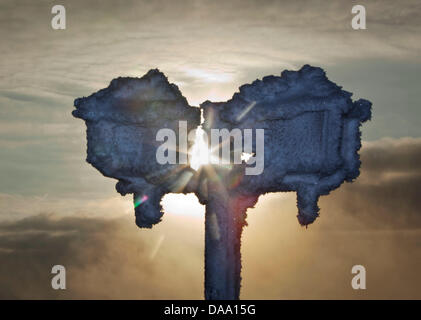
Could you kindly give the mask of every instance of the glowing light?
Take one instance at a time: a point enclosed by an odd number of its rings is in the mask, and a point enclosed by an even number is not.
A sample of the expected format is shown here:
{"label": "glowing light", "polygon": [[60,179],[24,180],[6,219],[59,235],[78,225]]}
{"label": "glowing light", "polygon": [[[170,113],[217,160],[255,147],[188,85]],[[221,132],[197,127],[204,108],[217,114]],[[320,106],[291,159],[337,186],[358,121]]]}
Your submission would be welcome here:
{"label": "glowing light", "polygon": [[[196,135],[194,143],[192,147],[189,152],[190,167],[197,171],[199,170],[201,166],[209,164],[218,164],[220,168],[224,168],[230,170],[232,169],[232,164],[221,164],[221,160],[215,154],[213,149],[209,148],[206,132],[201,127],[196,128]],[[254,155],[251,153],[247,153],[243,152],[240,159],[246,162]],[[223,144],[228,142],[230,140],[227,140],[218,145],[219,149]]]}
{"label": "glowing light", "polygon": [[226,73],[214,72],[206,70],[196,69],[189,69],[184,72],[188,75],[188,76],[202,80],[203,82],[218,83],[227,83],[232,81],[232,77],[230,74]]}
{"label": "glowing light", "polygon": [[190,151],[190,167],[197,171],[200,167],[200,166],[209,164],[210,160],[211,154],[207,141],[205,141],[205,131],[199,126],[196,131],[196,136],[195,141]]}
{"label": "glowing light", "polygon": [[148,196],[146,195],[141,196],[143,197],[139,197],[135,199],[134,204],[134,208],[138,207],[141,204],[148,200]]}
{"label": "glowing light", "polygon": [[241,155],[241,160],[245,161],[247,164],[248,160],[254,155],[251,153],[246,153],[244,151]]}
{"label": "glowing light", "polygon": [[162,199],[161,204],[165,213],[168,214],[184,216],[195,217],[195,218],[199,217],[203,217],[205,213],[205,206],[200,204],[197,198],[193,193],[185,194],[176,194],[172,193],[170,194],[166,194]]}

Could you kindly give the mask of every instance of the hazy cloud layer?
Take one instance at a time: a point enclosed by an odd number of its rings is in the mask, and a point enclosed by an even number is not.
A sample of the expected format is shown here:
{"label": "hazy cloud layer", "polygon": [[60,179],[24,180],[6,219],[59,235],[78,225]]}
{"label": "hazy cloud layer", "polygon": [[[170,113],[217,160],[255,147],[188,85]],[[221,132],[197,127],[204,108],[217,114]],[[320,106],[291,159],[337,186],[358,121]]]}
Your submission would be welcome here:
{"label": "hazy cloud layer", "polygon": [[[271,194],[259,199],[257,207],[248,212],[248,225],[243,236],[243,281],[242,298],[420,298],[419,287],[421,280],[419,275],[420,263],[421,216],[419,209],[421,201],[416,195],[421,186],[420,171],[421,139],[383,140],[364,144],[362,154],[363,163],[361,177],[353,184],[346,184],[321,200],[321,218],[307,229],[299,227],[295,217],[296,213],[295,198],[292,194]],[[0,298],[201,298],[203,282],[203,212],[188,216],[174,215],[169,207],[162,223],[150,230],[138,230],[131,216],[125,217],[115,210],[126,208],[123,204],[107,209],[106,205],[97,204],[103,216],[40,214],[24,207],[19,210],[35,214],[23,219],[11,219],[0,223]],[[50,288],[51,268],[55,263],[67,266],[67,291],[55,291]],[[367,269],[367,291],[354,291],[351,287],[351,266],[362,263]],[[185,202],[187,213],[191,203]]]}
{"label": "hazy cloud layer", "polygon": [[[131,298],[142,299],[170,299],[200,297],[201,291],[201,272],[203,265],[201,254],[201,246],[200,231],[191,233],[190,237],[179,237],[177,230],[171,230],[167,224],[151,232],[140,232],[131,219],[125,218],[111,219],[71,217],[59,218],[55,215],[41,214],[15,222],[0,224],[0,298],[86,298],[115,299]],[[57,264],[65,265],[67,275],[67,289],[63,291],[56,291],[51,288],[51,267]],[[200,230],[197,221],[194,229]],[[190,227],[184,227],[184,231],[188,231]],[[173,226],[183,223],[175,222]]]}
{"label": "hazy cloud layer", "polygon": [[[132,218],[132,199],[115,197],[114,181],[104,178],[86,163],[85,126],[71,117],[73,99],[101,89],[117,76],[142,76],[148,69],[159,67],[185,94],[190,103],[197,104],[205,99],[224,100],[232,96],[239,85],[270,74],[279,74],[284,68],[297,69],[307,62],[325,68],[329,78],[350,91],[373,102],[373,121],[363,127],[363,140],[421,136],[419,97],[421,6],[420,1],[262,1],[258,0],[102,1],[63,0],[67,13],[67,30],[55,31],[50,28],[52,1],[6,0],[0,2],[0,160],[0,298],[202,298],[203,262],[203,213],[196,204],[172,200],[162,223],[150,231],[137,229]],[[244,233],[243,252],[244,265],[242,298],[420,298],[420,197],[420,138],[374,140],[364,144],[362,174],[355,184],[346,184],[320,201],[322,217],[307,230],[298,227],[294,195],[269,195],[260,199],[257,208],[249,211],[249,226]],[[366,264],[368,273],[368,291],[355,293],[349,286],[353,264]],[[64,264],[68,269],[68,291],[54,292],[50,286],[52,264]],[[352,4],[366,4],[368,30],[354,32],[350,25]],[[178,211],[189,216],[174,215]]]}
{"label": "hazy cloud layer", "polygon": [[385,139],[364,144],[361,158],[362,164],[361,175],[354,184],[345,184],[326,198],[322,197],[321,205],[328,213],[325,219],[329,219],[330,215],[347,217],[358,220],[362,228],[385,229],[421,229],[421,199],[419,195],[421,184],[421,139],[404,138],[399,140]]}
{"label": "hazy cloud layer", "polygon": [[0,4],[0,36],[2,40],[0,70],[0,192],[9,195],[27,197],[89,197],[97,200],[114,194],[114,183],[100,176],[85,163],[86,152],[84,124],[71,116],[74,98],[89,94],[107,86],[112,79],[118,76],[142,76],[148,69],[159,67],[181,90],[192,105],[208,100],[224,100],[230,98],[240,85],[270,74],[279,74],[284,68],[297,69],[307,62],[326,68],[328,77],[350,91],[373,102],[373,122],[364,125],[363,140],[374,140],[383,137],[421,137],[419,98],[421,11],[419,1],[358,1],[367,7],[367,30],[355,31],[351,29],[351,6],[357,2],[341,1],[263,1],[257,0],[213,1],[191,0],[169,1],[100,1],[66,0],[61,2],[67,8],[67,30],[57,31],[51,28],[51,7],[57,2],[48,0],[3,0]]}

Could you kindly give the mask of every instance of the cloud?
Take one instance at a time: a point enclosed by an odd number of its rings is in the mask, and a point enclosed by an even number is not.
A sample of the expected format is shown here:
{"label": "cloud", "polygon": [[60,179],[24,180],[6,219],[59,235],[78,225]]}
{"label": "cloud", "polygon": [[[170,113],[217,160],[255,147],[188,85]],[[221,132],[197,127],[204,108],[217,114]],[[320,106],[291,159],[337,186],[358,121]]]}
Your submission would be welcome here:
{"label": "cloud", "polygon": [[[421,139],[403,138],[405,139],[385,139],[364,144],[361,152],[362,164],[361,176],[353,183],[346,183],[327,196],[322,196],[320,201],[321,215],[317,222],[307,229],[299,228],[296,222],[295,195],[287,195],[281,198],[276,193],[259,200],[257,207],[248,212],[248,226],[243,235],[243,298],[332,299],[419,299],[420,266],[421,217],[419,191],[421,187],[421,162],[417,160],[421,151]],[[351,288],[350,282],[352,278],[351,267],[357,264],[363,264],[367,270],[367,291],[356,291]]]}
{"label": "cloud", "polygon": [[[363,148],[363,168],[366,175],[371,174],[370,179],[376,178],[378,183],[387,178],[390,172],[398,174],[416,176],[421,174],[421,139],[417,138],[409,138],[395,139],[385,138],[378,141],[372,142],[365,142]],[[376,183],[376,181],[372,181],[372,183]]]}
{"label": "cloud", "polygon": [[[50,27],[52,1],[7,0],[0,3],[0,36],[3,44],[0,83],[1,148],[0,187],[0,297],[69,298],[198,298],[202,297],[203,221],[190,217],[187,225],[165,214],[163,224],[147,233],[137,230],[131,218],[124,220],[119,213],[127,211],[132,201],[113,198],[115,181],[103,178],[85,163],[84,127],[71,118],[73,97],[85,95],[104,87],[116,76],[141,76],[150,68],[158,67],[168,75],[171,82],[179,83],[189,102],[196,104],[207,99],[224,100],[232,96],[240,84],[268,74],[278,74],[283,68],[296,69],[306,62],[327,67],[329,77],[349,90],[374,102],[374,121],[363,129],[364,137],[372,139],[384,136],[419,136],[418,78],[421,25],[421,5],[413,1],[361,1],[367,8],[367,31],[355,31],[350,29],[351,3],[340,1],[263,1],[258,0],[216,1],[104,1],[100,2],[63,1],[68,13],[67,31],[54,31]],[[243,243],[244,277],[242,297],[296,298],[420,297],[417,285],[420,256],[419,211],[420,168],[418,139],[370,141],[362,150],[362,174],[354,184],[345,184],[328,196],[321,198],[321,216],[318,222],[307,230],[300,229],[296,221],[295,195],[270,195],[259,200],[258,208],[249,211],[249,227],[245,230]],[[351,264],[368,263],[368,290],[362,294],[349,289]],[[68,265],[69,289],[64,292],[52,291],[49,285],[51,265],[59,263]],[[152,263],[149,255],[164,232],[165,238]],[[217,81],[229,77],[230,82],[206,83],[209,72]],[[55,215],[37,214],[56,211]]]}
{"label": "cloud", "polygon": [[[243,279],[241,298],[246,299],[311,299],[420,298],[419,283],[421,224],[419,207],[420,201],[416,194],[421,186],[421,182],[418,178],[421,162],[411,160],[421,153],[421,139],[388,139],[365,143],[361,151],[363,164],[360,178],[352,184],[347,183],[329,195],[321,198],[321,218],[307,229],[301,228],[296,221],[295,194],[270,194],[260,198],[257,207],[248,211],[248,225],[245,229],[242,240]],[[115,204],[116,198],[98,202],[81,197],[79,207],[86,206],[85,213],[74,211],[75,203],[65,199],[57,203],[47,195],[39,201],[45,205],[35,206],[4,195],[0,203],[20,203],[21,207],[15,209],[16,218],[0,221],[0,298],[72,298],[201,299],[203,290],[203,216],[171,214],[171,206],[167,206],[163,221],[151,230],[138,230],[131,215],[124,203]],[[64,291],[51,290],[51,267],[56,264],[66,265],[68,288]],[[367,270],[367,291],[356,291],[351,288],[351,267],[357,264],[363,264]],[[66,210],[59,214],[37,214],[48,206],[50,212]],[[6,204],[0,213],[3,217],[7,210]]]}
{"label": "cloud", "polygon": [[[251,0],[221,1],[200,1],[183,0],[175,2],[161,1],[103,1],[99,7],[96,2],[76,1],[62,1],[67,10],[67,29],[63,31],[51,30],[50,23],[52,1],[44,1],[34,6],[31,1],[8,1],[4,2],[0,16],[3,24],[0,34],[5,44],[3,59],[8,62],[2,69],[1,86],[10,89],[24,84],[28,87],[57,87],[69,91],[71,86],[63,86],[62,82],[71,82],[83,89],[88,90],[94,85],[105,87],[105,81],[122,74],[140,76],[150,68],[159,67],[168,74],[182,77],[185,69],[198,70],[208,73],[215,70],[219,73],[241,72],[247,67],[288,66],[293,65],[297,67],[304,63],[329,64],[345,59],[378,58],[410,59],[417,60],[420,47],[419,37],[421,8],[412,1],[361,1],[367,8],[368,29],[360,32],[351,29],[352,3],[341,1],[261,1]],[[36,37],[38,42],[28,41]]]}
{"label": "cloud", "polygon": [[[4,222],[0,224],[0,298],[65,299],[87,298],[92,299],[111,299],[200,298],[201,290],[201,274],[202,262],[198,253],[201,248],[200,233],[189,230],[190,238],[179,237],[176,230],[168,230],[168,225],[155,229],[154,233],[139,232],[132,219],[122,218],[117,219],[68,217],[63,218],[56,215],[40,214],[12,222]],[[66,267],[66,276],[67,288],[64,292],[51,289],[51,267],[59,263]]]}
{"label": "cloud", "polygon": [[373,142],[364,143],[361,154],[362,168],[360,176],[354,184],[345,184],[338,190],[327,197],[321,197],[322,210],[337,215],[350,216],[361,221],[361,227],[377,229],[421,229],[421,200],[419,196],[419,191],[421,187],[421,139],[408,138],[400,139],[384,139]]}
{"label": "cloud", "polygon": [[307,63],[323,66],[328,72],[328,77],[358,95],[373,101],[374,120],[363,129],[364,139],[377,139],[386,135],[396,137],[420,135],[418,99],[420,33],[420,6],[410,1],[362,1],[367,7],[368,29],[360,32],[350,29],[351,3],[338,1],[259,1],[255,0],[215,1],[116,1],[88,2],[80,0],[63,1],[68,13],[67,29],[63,31],[52,30],[50,26],[52,1],[40,1],[35,5],[31,0],[3,0],[0,6],[0,36],[2,40],[2,63],[0,67],[0,181],[0,192],[30,195],[78,193],[87,178],[98,182],[97,194],[102,194],[104,189],[100,183],[101,177],[85,163],[85,126],[71,117],[74,98],[89,94],[107,86],[112,79],[119,76],[141,76],[151,68],[158,67],[167,74],[171,82],[178,84],[190,103],[197,105],[207,99],[218,101],[229,99],[242,83],[250,82],[269,74],[279,74],[284,68],[296,69]]}

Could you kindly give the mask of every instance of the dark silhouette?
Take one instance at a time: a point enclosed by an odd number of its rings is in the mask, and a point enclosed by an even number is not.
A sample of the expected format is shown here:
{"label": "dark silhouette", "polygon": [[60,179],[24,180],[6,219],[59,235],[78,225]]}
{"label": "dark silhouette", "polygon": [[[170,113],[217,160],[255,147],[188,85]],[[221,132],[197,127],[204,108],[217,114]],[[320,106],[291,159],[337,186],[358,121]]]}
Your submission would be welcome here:
{"label": "dark silhouette", "polygon": [[[363,99],[353,102],[350,93],[328,80],[323,69],[305,65],[298,71],[283,71],[280,77],[268,76],[241,87],[230,101],[215,103],[206,100],[200,107],[204,112],[203,128],[207,133],[212,129],[264,129],[264,171],[258,175],[245,175],[246,162],[227,167],[216,165],[206,165],[196,172],[189,165],[173,164],[158,165],[155,152],[161,143],[156,141],[156,132],[162,128],[169,128],[177,132],[180,119],[188,122],[188,131],[200,125],[200,109],[189,106],[176,85],[170,84],[165,76],[157,70],[151,70],[141,78],[115,78],[107,88],[97,92],[88,97],[76,99],[74,116],[85,120],[87,126],[88,154],[87,160],[105,176],[119,179],[115,189],[121,194],[133,193],[137,226],[150,228],[162,218],[161,198],[167,193],[195,193],[202,204],[206,205],[205,230],[205,299],[239,299],[241,266],[240,247],[242,229],[246,222],[246,210],[255,205],[259,196],[269,192],[297,191],[298,221],[305,226],[312,223],[319,215],[318,201],[319,195],[326,195],[345,181],[352,182],[359,174],[360,125],[371,117],[371,103]],[[257,152],[253,144],[252,154]]]}

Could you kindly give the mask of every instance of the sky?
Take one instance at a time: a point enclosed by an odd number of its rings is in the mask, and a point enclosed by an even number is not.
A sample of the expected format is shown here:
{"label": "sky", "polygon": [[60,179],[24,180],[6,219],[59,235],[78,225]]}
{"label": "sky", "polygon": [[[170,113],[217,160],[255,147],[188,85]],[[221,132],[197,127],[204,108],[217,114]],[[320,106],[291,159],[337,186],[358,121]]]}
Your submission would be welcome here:
{"label": "sky", "polygon": [[[166,213],[161,223],[148,231],[135,227],[131,197],[117,195],[114,186],[116,181],[104,177],[86,162],[85,124],[71,116],[74,100],[106,87],[113,78],[120,76],[143,76],[149,69],[158,68],[179,88],[190,104],[196,106],[205,100],[222,101],[230,98],[241,85],[270,74],[279,75],[283,69],[297,70],[305,63],[326,69],[328,78],[354,94],[353,99],[364,98],[373,102],[373,120],[362,127],[362,173],[355,183],[345,185],[320,199],[321,217],[306,230],[298,226],[295,194],[271,194],[261,197],[255,209],[248,210],[248,224],[242,237],[243,275],[241,299],[380,298],[421,298],[419,270],[421,266],[421,220],[419,191],[421,186],[421,110],[417,95],[420,91],[421,5],[418,1],[289,1],[214,0],[142,1],[46,1],[0,0],[0,298],[71,298],[200,299],[203,295],[204,209],[193,195],[167,195],[163,202]],[[58,291],[50,289],[51,267],[55,264],[66,265],[68,290]],[[354,264],[366,265],[368,290],[356,291],[351,288],[351,269]],[[364,4],[367,12],[367,30],[353,30],[351,9],[354,4]],[[66,30],[53,30],[51,8],[56,3],[66,7]]]}

